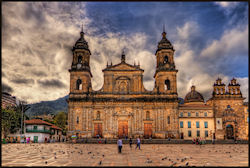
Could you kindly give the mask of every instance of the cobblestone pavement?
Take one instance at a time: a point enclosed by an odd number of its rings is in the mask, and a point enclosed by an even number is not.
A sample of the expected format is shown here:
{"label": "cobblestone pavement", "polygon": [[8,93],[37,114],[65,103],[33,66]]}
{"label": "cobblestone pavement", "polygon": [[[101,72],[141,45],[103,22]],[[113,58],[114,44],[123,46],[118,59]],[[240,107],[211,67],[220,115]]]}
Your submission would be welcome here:
{"label": "cobblestone pavement", "polygon": [[208,144],[200,146],[201,145],[185,144],[141,144],[141,150],[135,148],[135,143],[131,149],[128,144],[124,144],[122,150],[122,154],[118,154],[118,152],[116,144],[77,144],[55,143],[50,144],[2,144],[2,166],[172,166],[218,166],[248,166],[248,144]]}

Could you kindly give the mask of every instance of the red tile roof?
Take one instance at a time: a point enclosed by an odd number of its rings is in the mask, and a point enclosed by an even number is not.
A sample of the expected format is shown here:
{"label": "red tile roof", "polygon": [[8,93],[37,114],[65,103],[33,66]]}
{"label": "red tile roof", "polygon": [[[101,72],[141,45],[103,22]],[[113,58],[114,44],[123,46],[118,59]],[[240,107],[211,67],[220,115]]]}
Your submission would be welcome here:
{"label": "red tile roof", "polygon": [[59,130],[63,130],[61,128],[54,125],[53,124],[51,128],[58,129]]}
{"label": "red tile roof", "polygon": [[53,124],[47,122],[39,119],[34,119],[30,120],[25,120],[25,123],[28,124],[36,124],[47,125],[52,126]]}
{"label": "red tile roof", "polygon": [[38,119],[34,119],[30,120],[25,120],[25,124],[34,124],[47,125],[51,126],[51,128],[59,130],[63,130],[59,127],[57,127],[57,126],[45,121]]}

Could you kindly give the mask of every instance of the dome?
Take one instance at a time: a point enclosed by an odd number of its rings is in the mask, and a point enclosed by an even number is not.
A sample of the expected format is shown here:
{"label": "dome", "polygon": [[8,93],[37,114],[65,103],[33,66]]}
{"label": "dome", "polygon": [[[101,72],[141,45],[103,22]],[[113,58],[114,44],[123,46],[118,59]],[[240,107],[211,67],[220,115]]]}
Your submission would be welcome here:
{"label": "dome", "polygon": [[166,34],[165,30],[162,34],[162,38],[160,42],[158,44],[158,49],[156,50],[166,49],[170,49],[174,50],[172,45],[168,39],[166,38]]}
{"label": "dome", "polygon": [[80,33],[80,37],[76,42],[73,48],[73,50],[76,49],[84,49],[89,50],[87,41],[84,39],[84,33],[82,30]]}
{"label": "dome", "polygon": [[204,98],[203,98],[202,94],[198,93],[200,92],[195,91],[195,86],[192,86],[191,88],[191,92],[190,92],[185,96],[184,103],[193,102],[204,102]]}

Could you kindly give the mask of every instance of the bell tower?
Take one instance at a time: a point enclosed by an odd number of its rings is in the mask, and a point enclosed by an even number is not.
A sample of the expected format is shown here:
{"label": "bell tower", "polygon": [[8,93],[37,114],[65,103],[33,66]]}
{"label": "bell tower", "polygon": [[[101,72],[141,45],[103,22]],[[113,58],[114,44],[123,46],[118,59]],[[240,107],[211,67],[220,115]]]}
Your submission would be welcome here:
{"label": "bell tower", "polygon": [[178,96],[177,95],[177,87],[176,76],[178,71],[175,67],[174,58],[174,51],[175,51],[172,45],[168,39],[166,37],[167,33],[165,32],[165,28],[163,28],[162,38],[160,42],[158,44],[158,48],[155,53],[157,62],[155,76],[154,74],[155,82],[155,86],[154,90],[155,90],[160,94],[169,94]]}
{"label": "bell tower", "polygon": [[70,93],[88,93],[92,91],[91,80],[92,75],[91,72],[89,64],[90,62],[90,57],[91,53],[88,47],[88,44],[84,38],[84,36],[83,27],[80,33],[80,37],[76,42],[72,49],[73,57],[71,68],[70,70],[69,68],[70,76]]}

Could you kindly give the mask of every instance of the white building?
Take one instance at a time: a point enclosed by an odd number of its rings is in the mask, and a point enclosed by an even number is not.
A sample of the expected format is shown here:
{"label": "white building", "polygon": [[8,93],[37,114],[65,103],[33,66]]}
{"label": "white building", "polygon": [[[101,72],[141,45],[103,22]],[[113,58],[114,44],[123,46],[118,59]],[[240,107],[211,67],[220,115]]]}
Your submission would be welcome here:
{"label": "white building", "polygon": [[[60,133],[61,137],[59,138],[61,142],[61,139],[63,139],[62,130],[62,129],[52,124],[42,120],[38,119],[33,119],[31,120],[26,120],[25,123],[26,124],[25,128],[25,132],[24,136],[27,138],[30,137],[30,140],[33,142],[45,142],[52,139],[53,136],[55,136],[55,132],[59,135]],[[55,141],[58,141],[56,138]]]}

